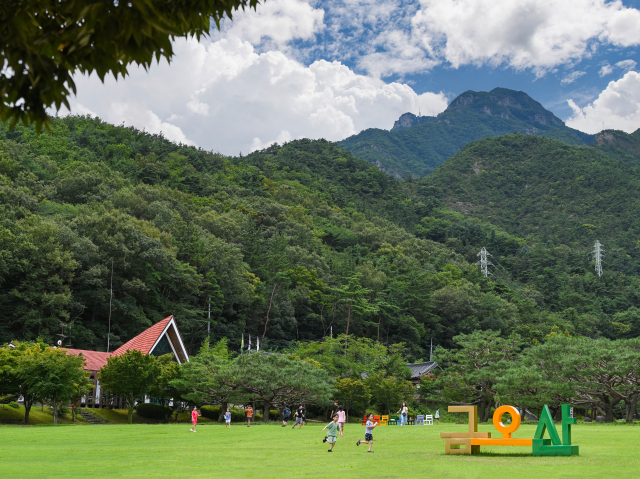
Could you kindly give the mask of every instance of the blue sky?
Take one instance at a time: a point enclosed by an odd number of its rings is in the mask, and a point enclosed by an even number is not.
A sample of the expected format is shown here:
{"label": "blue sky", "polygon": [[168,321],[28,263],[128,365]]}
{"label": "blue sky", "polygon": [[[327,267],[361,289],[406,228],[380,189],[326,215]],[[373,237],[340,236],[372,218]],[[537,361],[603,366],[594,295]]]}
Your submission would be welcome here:
{"label": "blue sky", "polygon": [[107,80],[103,86],[97,78],[77,77],[78,93],[71,112],[95,114],[111,122],[130,124],[187,143],[229,154],[245,152],[302,137],[339,140],[369,127],[390,128],[399,115],[407,111],[432,115],[442,112],[453,98],[466,90],[487,91],[499,86],[524,91],[573,127],[592,133],[603,127],[632,131],[640,127],[640,0],[612,1],[590,0],[267,0],[254,11],[237,13],[207,40],[175,40],[175,60],[152,67],[149,72],[134,68],[124,81]]}

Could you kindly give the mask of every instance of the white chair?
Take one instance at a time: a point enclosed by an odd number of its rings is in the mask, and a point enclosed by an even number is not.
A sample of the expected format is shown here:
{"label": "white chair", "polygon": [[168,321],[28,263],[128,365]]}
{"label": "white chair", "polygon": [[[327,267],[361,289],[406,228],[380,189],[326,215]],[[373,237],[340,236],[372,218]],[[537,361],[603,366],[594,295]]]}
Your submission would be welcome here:
{"label": "white chair", "polygon": [[426,415],[425,418],[424,425],[433,425],[433,415]]}

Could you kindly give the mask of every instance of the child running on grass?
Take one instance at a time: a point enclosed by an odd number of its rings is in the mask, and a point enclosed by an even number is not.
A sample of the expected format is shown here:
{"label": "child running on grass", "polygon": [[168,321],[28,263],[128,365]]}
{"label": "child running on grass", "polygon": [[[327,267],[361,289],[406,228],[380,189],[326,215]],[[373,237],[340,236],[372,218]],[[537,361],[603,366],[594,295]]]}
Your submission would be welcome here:
{"label": "child running on grass", "polygon": [[226,423],[225,427],[230,429],[231,417],[230,408],[227,408],[227,410],[225,414],[225,423]]}
{"label": "child running on grass", "polygon": [[340,429],[338,422],[338,414],[334,414],[332,421],[323,428],[323,431],[327,429],[327,436],[323,439],[323,443],[325,442],[329,442],[331,446],[328,452],[331,452],[334,447],[337,440],[337,435]]}
{"label": "child running on grass", "polygon": [[200,416],[199,411],[198,413],[197,408],[195,405],[194,407],[191,414],[192,423],[192,427],[190,430],[190,431],[195,432],[197,432],[196,429],[197,424],[198,416]]}
{"label": "child running on grass", "polygon": [[369,448],[367,452],[372,453],[372,448],[373,440],[372,431],[379,423],[373,423],[373,415],[371,412],[367,417],[365,436],[365,440],[363,441],[358,440],[356,444],[358,447],[362,443],[369,444]]}

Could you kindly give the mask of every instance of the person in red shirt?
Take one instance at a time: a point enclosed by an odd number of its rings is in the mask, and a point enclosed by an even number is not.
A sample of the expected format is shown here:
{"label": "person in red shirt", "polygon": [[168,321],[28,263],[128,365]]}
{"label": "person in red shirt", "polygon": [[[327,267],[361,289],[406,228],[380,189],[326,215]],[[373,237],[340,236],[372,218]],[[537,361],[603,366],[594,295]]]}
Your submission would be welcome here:
{"label": "person in red shirt", "polygon": [[246,408],[245,409],[247,418],[248,426],[249,427],[250,427],[253,414],[253,410],[250,405]]}
{"label": "person in red shirt", "polygon": [[197,410],[197,408],[195,405],[194,407],[191,414],[192,423],[192,427],[190,430],[190,431],[194,432],[198,432],[196,430],[197,420],[200,415]]}

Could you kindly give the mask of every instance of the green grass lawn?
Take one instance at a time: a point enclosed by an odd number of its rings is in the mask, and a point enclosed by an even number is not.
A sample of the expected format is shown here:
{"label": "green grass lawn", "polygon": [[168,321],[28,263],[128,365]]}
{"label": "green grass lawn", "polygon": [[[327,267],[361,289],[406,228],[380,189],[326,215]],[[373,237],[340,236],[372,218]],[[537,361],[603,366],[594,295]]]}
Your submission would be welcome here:
{"label": "green grass lawn", "polygon": [[[344,438],[339,438],[333,453],[328,453],[320,425],[308,425],[299,430],[272,425],[257,425],[250,428],[236,423],[230,431],[217,424],[200,424],[197,433],[191,433],[186,424],[158,425],[137,424],[72,427],[0,427],[0,478],[66,477],[153,478],[177,477],[190,478],[395,478],[511,478],[640,478],[640,455],[636,452],[640,439],[640,427],[616,425],[574,425],[573,439],[580,447],[580,457],[531,457],[531,447],[487,447],[477,456],[444,456],[444,441],[439,438],[440,431],[464,431],[467,425],[443,424],[436,426],[377,427],[374,432],[374,454],[367,454],[366,444],[356,447],[355,442],[364,437],[364,426],[347,425]],[[522,425],[513,437],[531,438],[535,430],[535,425]],[[491,424],[478,426],[480,430],[493,432],[493,437],[500,437]]]}
{"label": "green grass lawn", "polygon": [[[111,424],[128,424],[128,409],[110,409],[88,408],[87,410],[96,416]],[[29,425],[36,425],[53,424],[53,414],[49,406],[42,408],[39,406],[33,406],[30,412],[29,421]],[[14,409],[7,405],[0,405],[0,425],[3,420],[7,419],[14,423],[20,420],[24,421],[24,406],[20,405],[18,409]],[[156,424],[164,421],[156,419],[144,418],[137,415],[134,411],[133,418],[133,424]],[[178,414],[178,422],[190,424],[190,413],[189,411]],[[59,415],[58,420],[59,424],[72,424],[71,413],[64,415]],[[80,415],[76,415],[76,423],[79,425],[88,425]],[[210,419],[204,417],[200,417],[199,421],[203,423],[212,423]]]}
{"label": "green grass lawn", "polygon": [[[38,406],[32,406],[29,417],[29,424],[34,425],[53,424],[53,414],[49,406],[42,407]],[[24,406],[20,405],[18,409],[15,409],[7,405],[0,405],[0,424],[6,419],[15,422],[20,421],[24,422]],[[59,415],[58,420],[59,424],[72,424],[71,414],[63,416]],[[86,424],[82,418],[79,417],[75,420],[80,424]]]}

